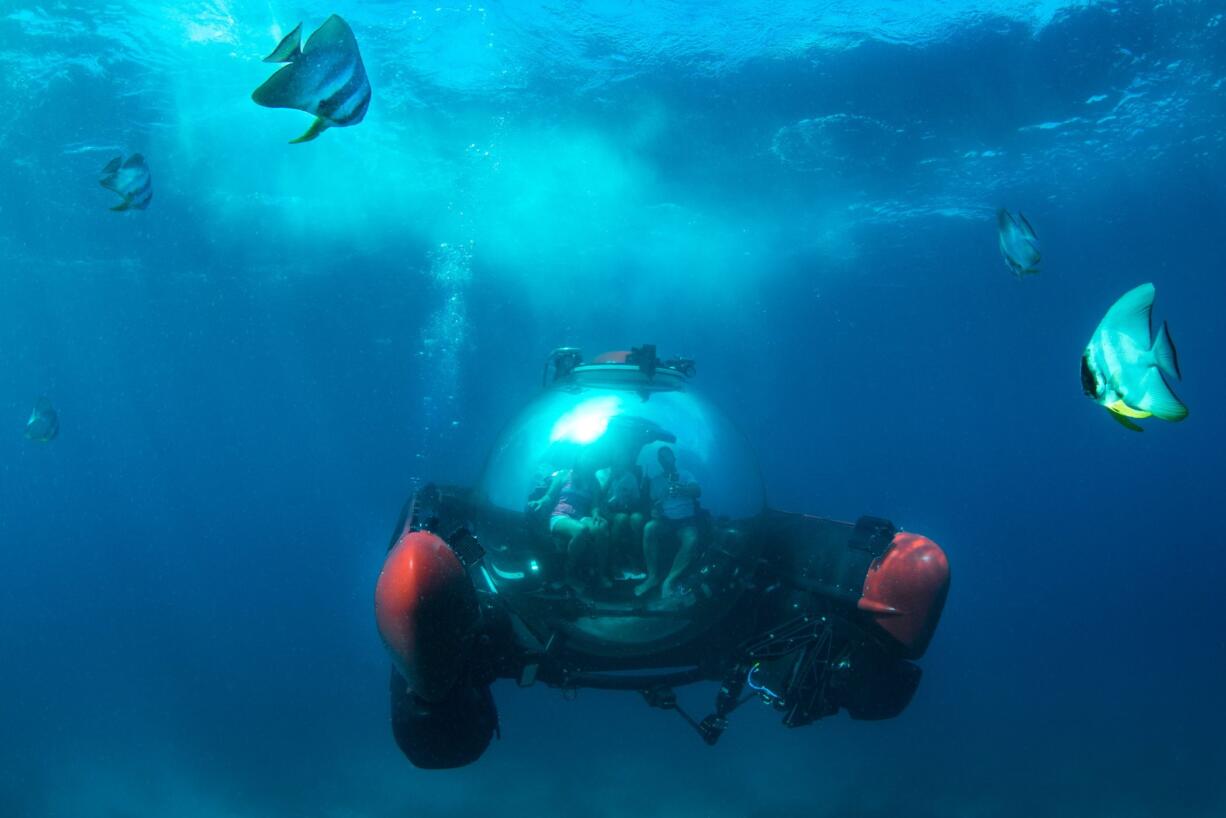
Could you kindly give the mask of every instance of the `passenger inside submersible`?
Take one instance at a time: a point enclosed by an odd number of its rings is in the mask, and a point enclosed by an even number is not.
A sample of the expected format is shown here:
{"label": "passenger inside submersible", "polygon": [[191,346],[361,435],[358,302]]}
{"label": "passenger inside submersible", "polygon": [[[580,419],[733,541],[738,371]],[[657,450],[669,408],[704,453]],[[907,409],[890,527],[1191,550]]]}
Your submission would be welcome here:
{"label": "passenger inside submersible", "polygon": [[[702,548],[700,535],[704,513],[699,503],[701,488],[690,472],[678,468],[676,454],[665,442],[675,442],[675,436],[657,429],[619,434],[615,428],[600,445],[589,445],[576,456],[574,467],[553,472],[543,493],[535,492],[527,507],[531,516],[548,512],[547,527],[556,547],[565,555],[565,582],[578,592],[611,591],[617,582],[636,581],[634,596],[639,598],[658,590],[662,598],[677,595],[680,581]],[[648,442],[653,440],[659,470],[648,478],[638,463]]]}

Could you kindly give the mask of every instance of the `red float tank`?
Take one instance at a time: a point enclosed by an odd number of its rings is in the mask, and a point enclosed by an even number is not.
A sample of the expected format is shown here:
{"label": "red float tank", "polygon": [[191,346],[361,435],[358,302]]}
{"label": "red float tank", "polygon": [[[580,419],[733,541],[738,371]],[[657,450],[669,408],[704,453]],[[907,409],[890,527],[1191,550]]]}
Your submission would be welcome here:
{"label": "red float tank", "polygon": [[404,534],[388,554],[376,585],[375,608],[378,629],[408,687],[419,696],[430,701],[441,701],[455,685],[465,665],[479,616],[474,589],[465,569],[451,548],[440,537],[425,531],[411,531]]}
{"label": "red float tank", "polygon": [[886,552],[872,564],[866,574],[858,608],[872,614],[878,625],[897,640],[906,650],[907,658],[918,658],[924,653],[936,629],[949,587],[950,573],[948,561],[942,550],[929,538],[906,532],[897,532]]}

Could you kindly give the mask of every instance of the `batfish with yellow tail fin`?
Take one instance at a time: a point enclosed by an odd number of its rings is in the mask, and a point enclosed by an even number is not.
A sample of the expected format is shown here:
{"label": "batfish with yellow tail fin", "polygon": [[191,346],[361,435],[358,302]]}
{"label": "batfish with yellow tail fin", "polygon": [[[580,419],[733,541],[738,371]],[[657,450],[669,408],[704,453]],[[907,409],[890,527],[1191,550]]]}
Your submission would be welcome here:
{"label": "batfish with yellow tail fin", "polygon": [[1181,379],[1177,355],[1165,321],[1156,338],[1152,340],[1151,313],[1155,290],[1153,283],[1145,283],[1122,295],[1107,312],[1084,350],[1081,361],[1081,379],[1084,393],[1107,409],[1115,420],[1130,430],[1143,431],[1135,420],[1153,417],[1174,422],[1183,420],[1188,414],[1187,408],[1173,392],[1162,374]]}
{"label": "batfish with yellow tail fin", "polygon": [[301,23],[285,37],[264,61],[287,63],[253,92],[252,99],[261,106],[302,110],[317,117],[304,134],[290,142],[299,143],[313,140],[327,128],[353,126],[363,121],[371,99],[371,88],[352,30],[341,17],[332,14],[300,47]]}

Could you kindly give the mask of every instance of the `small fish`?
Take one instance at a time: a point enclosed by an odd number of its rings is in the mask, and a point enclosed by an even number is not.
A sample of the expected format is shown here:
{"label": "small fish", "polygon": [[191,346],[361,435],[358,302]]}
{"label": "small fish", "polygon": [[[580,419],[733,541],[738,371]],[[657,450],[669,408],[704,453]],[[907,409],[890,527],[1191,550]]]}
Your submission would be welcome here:
{"label": "small fish", "polygon": [[298,109],[315,115],[316,119],[300,137],[291,140],[291,144],[313,140],[328,127],[344,127],[359,124],[365,116],[371,97],[371,89],[353,32],[341,17],[332,14],[308,39],[304,47],[300,47],[301,23],[283,39],[264,62],[288,62],[253,92],[252,99],[262,107]]}
{"label": "small fish", "polygon": [[130,209],[146,209],[152,198],[152,186],[150,170],[142,154],[136,153],[124,160],[122,156],[115,157],[104,167],[99,180],[101,186],[118,194],[123,200],[109,209],[113,211],[126,211]]}
{"label": "small fish", "polygon": [[1187,407],[1174,395],[1161,373],[1181,379],[1177,355],[1165,321],[1152,343],[1151,312],[1155,291],[1153,283],[1145,283],[1124,294],[1107,312],[1084,350],[1081,361],[1081,381],[1085,394],[1107,409],[1115,420],[1130,430],[1143,431],[1133,420],[1154,417],[1173,422],[1184,420],[1188,413]]}
{"label": "small fish", "polygon": [[34,441],[44,443],[51,442],[59,433],[59,423],[58,414],[46,396],[38,398],[27,422],[25,432],[27,438]]}
{"label": "small fish", "polygon": [[998,236],[1000,252],[1007,265],[1017,278],[1040,273],[1037,267],[1041,259],[1037,235],[1023,214],[1019,211],[1020,224],[1005,208],[997,209]]}

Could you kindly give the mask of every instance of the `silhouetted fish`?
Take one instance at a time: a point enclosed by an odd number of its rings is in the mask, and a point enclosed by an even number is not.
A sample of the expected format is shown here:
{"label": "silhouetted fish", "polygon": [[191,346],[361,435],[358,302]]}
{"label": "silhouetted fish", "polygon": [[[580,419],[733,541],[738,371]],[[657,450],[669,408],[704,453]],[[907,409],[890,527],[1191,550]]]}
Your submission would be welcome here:
{"label": "silhouetted fish", "polygon": [[26,425],[25,434],[28,439],[38,442],[48,443],[57,436],[59,429],[58,415],[48,399],[41,396],[36,402]]}
{"label": "silhouetted fish", "polygon": [[371,97],[371,90],[355,37],[347,23],[337,15],[332,15],[308,39],[305,46],[300,48],[301,23],[283,39],[264,62],[289,62],[253,92],[252,99],[258,104],[266,107],[299,109],[317,116],[304,135],[290,141],[296,143],[313,140],[326,128],[356,125],[364,119]]}
{"label": "silhouetted fish", "polygon": [[1039,273],[1038,266],[1041,258],[1037,236],[1023,214],[1019,211],[1020,224],[1008,211],[1002,208],[997,211],[999,246],[1002,256],[1013,273],[1018,278]]}
{"label": "silhouetted fish", "polygon": [[1176,351],[1164,321],[1156,339],[1152,340],[1151,313],[1155,290],[1153,283],[1145,283],[1122,295],[1105,315],[1084,350],[1081,363],[1081,378],[1084,393],[1108,410],[1116,421],[1133,431],[1142,431],[1132,420],[1154,416],[1166,421],[1181,421],[1188,415],[1188,409],[1174,394],[1163,378],[1163,372],[1176,378],[1181,377]]}
{"label": "silhouetted fish", "polygon": [[109,209],[115,211],[124,211],[135,208],[143,210],[148,206],[152,198],[152,187],[150,170],[143,156],[136,152],[125,161],[121,155],[114,158],[104,167],[99,181],[101,185],[119,195],[124,200]]}

